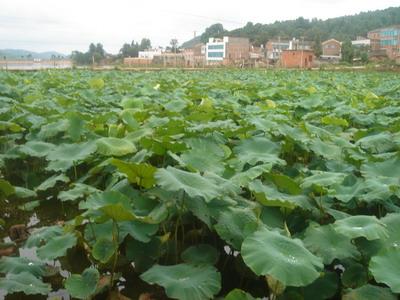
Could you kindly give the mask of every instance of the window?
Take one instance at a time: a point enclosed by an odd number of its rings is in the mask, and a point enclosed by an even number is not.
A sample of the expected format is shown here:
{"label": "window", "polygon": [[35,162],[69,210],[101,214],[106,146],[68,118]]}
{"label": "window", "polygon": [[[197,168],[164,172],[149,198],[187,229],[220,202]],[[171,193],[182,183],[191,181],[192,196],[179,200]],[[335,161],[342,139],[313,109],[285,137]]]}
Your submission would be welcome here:
{"label": "window", "polygon": [[222,52],[208,52],[208,57],[219,58],[223,58],[224,53]]}
{"label": "window", "polygon": [[224,49],[224,45],[220,44],[222,45],[208,45],[208,49],[211,50],[219,50]]}

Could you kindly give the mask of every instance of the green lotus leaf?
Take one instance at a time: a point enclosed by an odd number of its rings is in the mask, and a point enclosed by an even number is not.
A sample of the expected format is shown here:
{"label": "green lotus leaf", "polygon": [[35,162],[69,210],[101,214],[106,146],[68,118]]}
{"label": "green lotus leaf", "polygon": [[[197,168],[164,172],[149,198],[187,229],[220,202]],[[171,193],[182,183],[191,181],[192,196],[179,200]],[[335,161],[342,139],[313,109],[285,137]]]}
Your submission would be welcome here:
{"label": "green lotus leaf", "polygon": [[304,288],[304,299],[320,300],[331,299],[335,296],[339,287],[339,280],[338,275],[334,272],[324,272],[323,276],[319,277],[311,284]]}
{"label": "green lotus leaf", "polygon": [[113,165],[116,166],[119,171],[125,174],[130,182],[136,184],[145,188],[150,188],[155,185],[155,180],[154,175],[157,169],[151,165],[146,163],[129,163],[121,160],[113,159],[109,162]]}
{"label": "green lotus leaf", "polygon": [[0,121],[0,131],[4,131],[8,130],[15,133],[24,131],[25,129],[17,123],[4,121]]}
{"label": "green lotus leaf", "polygon": [[84,198],[94,193],[99,192],[99,190],[89,185],[84,184],[80,183],[74,183],[72,188],[66,191],[61,191],[58,195],[58,199],[59,199],[64,202],[67,201],[75,201],[81,198]]}
{"label": "green lotus leaf", "polygon": [[17,207],[20,209],[20,210],[28,212],[28,211],[32,211],[36,208],[40,206],[40,201],[38,200],[33,200],[35,201],[30,201],[23,204]]}
{"label": "green lotus leaf", "polygon": [[82,209],[96,210],[100,209],[105,206],[116,204],[121,204],[127,211],[132,209],[130,200],[127,196],[120,192],[116,191],[106,191],[104,192],[94,193],[88,197],[88,199],[84,202],[79,202],[79,208]]}
{"label": "green lotus leaf", "polygon": [[206,264],[215,265],[217,262],[219,257],[219,253],[218,252],[215,248],[210,245],[206,244],[200,244],[198,245],[189,247],[184,251],[183,251],[181,255],[182,259],[185,263],[198,264]]}
{"label": "green lotus leaf", "polygon": [[101,78],[93,78],[88,81],[89,86],[93,89],[103,89],[105,84],[103,79]]}
{"label": "green lotus leaf", "polygon": [[326,116],[321,119],[322,124],[329,125],[333,125],[337,126],[348,127],[349,125],[347,121],[345,119],[333,116]]}
{"label": "green lotus leaf", "polygon": [[367,187],[363,180],[352,175],[350,175],[345,178],[342,183],[338,184],[334,184],[331,188],[329,192],[329,195],[333,196],[340,201],[346,203],[353,199],[354,198],[362,195]]}
{"label": "green lotus leaf", "polygon": [[345,300],[396,300],[397,298],[398,297],[391,293],[389,289],[368,284],[358,288],[357,289],[349,290],[344,294],[342,299]]}
{"label": "green lotus leaf", "polygon": [[312,141],[311,140],[309,148],[314,152],[314,153],[327,159],[338,160],[340,159],[342,152],[342,148],[336,145],[331,142],[327,142],[319,140],[320,139],[316,139]]}
{"label": "green lotus leaf", "polygon": [[203,151],[199,149],[192,149],[187,151],[181,155],[180,159],[188,168],[196,171],[205,172],[205,171],[212,172],[217,174],[221,174],[224,170],[224,165],[222,162],[222,158]]}
{"label": "green lotus leaf", "polygon": [[163,105],[167,111],[176,112],[180,112],[184,109],[185,109],[187,105],[187,101],[185,101],[181,99],[176,99],[168,102]]}
{"label": "green lotus leaf", "polygon": [[345,270],[342,274],[342,284],[346,287],[355,288],[363,285],[367,283],[368,281],[368,272],[366,267],[362,264],[356,262],[352,260],[348,261],[344,261],[344,266]]}
{"label": "green lotus leaf", "polygon": [[119,203],[115,204],[106,205],[100,208],[100,210],[108,217],[118,222],[125,221],[132,221],[137,219],[137,218],[132,209],[128,210],[126,206],[122,203]]}
{"label": "green lotus leaf", "polygon": [[122,156],[133,153],[137,151],[135,145],[131,142],[129,140],[112,137],[105,137],[97,140],[96,143],[97,147],[97,151],[101,154],[105,156]]}
{"label": "green lotus leaf", "polygon": [[396,157],[386,160],[382,162],[368,163],[363,164],[360,169],[363,176],[372,178],[377,177],[384,177],[388,180],[387,183],[400,185],[400,180],[398,176],[400,173],[400,158]]}
{"label": "green lotus leaf", "polygon": [[146,243],[150,241],[152,236],[157,233],[158,229],[158,225],[156,224],[150,224],[144,223],[137,221],[128,221],[124,222],[120,222],[119,225],[120,235],[125,233],[130,235],[135,239],[141,242]]}
{"label": "green lotus leaf", "polygon": [[385,224],[380,221],[374,216],[359,215],[357,216],[353,216],[339,220],[334,223],[334,229],[338,232],[352,239],[360,237],[364,237],[369,240],[384,239],[388,237],[388,231],[386,228]]}
{"label": "green lotus leaf", "polygon": [[211,172],[218,174],[222,173],[224,169],[224,166],[222,162],[226,154],[223,147],[222,147],[212,140],[207,138],[193,138],[185,141],[186,143],[191,149],[186,151],[182,154],[180,158],[184,164],[186,166],[197,171],[204,172],[206,171]]}
{"label": "green lotus leaf", "polygon": [[95,243],[92,250],[92,254],[94,258],[102,263],[106,263],[109,261],[116,251],[116,247],[115,242],[111,241],[111,237],[100,237]]}
{"label": "green lotus leaf", "polygon": [[256,230],[258,226],[257,219],[253,211],[249,208],[243,208],[229,207],[222,212],[219,216],[217,224],[214,227],[218,234],[223,240],[236,249],[239,250],[241,246],[243,241],[248,235],[252,233]]}
{"label": "green lotus leaf", "polygon": [[244,140],[237,146],[233,150],[237,157],[239,161],[253,165],[257,164],[258,162],[267,163],[271,165],[284,165],[287,163],[279,158],[280,146],[275,143],[264,137],[252,137],[254,138]]}
{"label": "green lotus leaf", "polygon": [[350,238],[342,234],[335,231],[334,226],[330,224],[328,225],[320,226],[315,223],[311,223],[305,232],[305,237],[303,241],[305,245],[309,250],[323,259],[324,264],[329,265],[335,258],[342,259],[359,256],[360,254],[355,246],[351,242]]}
{"label": "green lotus leaf", "polygon": [[393,137],[387,132],[381,132],[381,133],[364,137],[358,140],[355,144],[364,150],[374,154],[388,152],[392,151],[396,149],[396,145],[394,141],[393,142]]}
{"label": "green lotus leaf", "polygon": [[19,198],[30,198],[37,197],[37,193],[34,191],[23,187],[15,186],[15,196]]}
{"label": "green lotus leaf", "polygon": [[7,197],[15,193],[15,188],[6,180],[0,178],[0,197],[2,193],[5,197]]}
{"label": "green lotus leaf", "polygon": [[312,171],[312,175],[303,179],[303,181],[301,185],[301,188],[309,188],[313,186],[322,187],[328,187],[333,185],[342,183],[347,174],[343,173],[332,172],[316,171]]}
{"label": "green lotus leaf", "polygon": [[286,286],[305,286],[311,283],[320,276],[319,270],[323,268],[322,260],[314,255],[306,249],[301,241],[297,239],[293,239],[284,236],[276,232],[263,228],[249,236],[245,239],[242,245],[241,252],[244,261],[249,268],[258,275],[269,275],[275,278],[281,282]]}
{"label": "green lotus leaf", "polygon": [[68,122],[65,118],[55,122],[50,122],[45,125],[41,126],[40,132],[38,133],[37,137],[42,140],[46,140],[54,137],[63,132],[67,131],[69,124],[68,126]]}
{"label": "green lotus leaf", "polygon": [[270,174],[268,178],[270,178],[273,182],[279,189],[280,190],[287,194],[294,195],[298,195],[302,194],[302,190],[297,182],[290,177],[282,174],[272,173],[274,174]]}
{"label": "green lotus leaf", "polygon": [[39,279],[32,274],[27,272],[21,272],[17,274],[11,273],[7,274],[5,278],[0,278],[0,290],[6,291],[6,293],[11,294],[19,292],[23,292],[26,295],[33,295],[37,294],[46,295],[51,291],[51,287],[49,283],[44,283]]}
{"label": "green lotus leaf", "polygon": [[251,295],[248,293],[239,289],[234,289],[225,296],[224,300],[256,300],[260,298],[255,298]]}
{"label": "green lotus leaf", "polygon": [[389,286],[393,293],[400,293],[400,247],[393,247],[386,250],[382,251],[376,256],[372,257],[369,265],[369,269],[372,274],[377,282],[385,284]]}
{"label": "green lotus leaf", "polygon": [[168,167],[165,169],[160,169],[154,174],[158,184],[163,188],[168,191],[175,192],[183,190],[192,198],[198,197],[202,197],[208,202],[215,198],[219,197],[222,193],[222,189],[218,186],[212,181],[206,179],[197,173],[192,173],[180,170],[173,167]]}
{"label": "green lotus leaf", "polygon": [[84,121],[83,116],[75,112],[72,112],[67,115],[68,120],[68,125],[69,125],[67,130],[70,137],[74,142],[78,142],[81,138],[82,134],[83,136],[84,131],[85,119]]}
{"label": "green lotus leaf", "polygon": [[123,221],[130,221],[138,219],[146,219],[146,217],[138,217],[133,210],[132,206],[133,202],[126,196],[122,193],[117,191],[108,191],[100,193],[95,193],[91,194],[85,202],[79,202],[79,208],[88,210],[85,214],[96,217],[98,222],[105,222],[110,219],[118,222]]}
{"label": "green lotus leaf", "polygon": [[67,278],[65,282],[65,287],[71,296],[75,298],[82,299],[89,299],[95,292],[99,281],[100,275],[97,269],[93,268],[86,268],[81,275],[78,274],[74,274]]}
{"label": "green lotus leaf", "polygon": [[60,236],[53,237],[50,241],[49,239],[46,244],[37,249],[37,254],[40,259],[54,260],[55,259],[66,255],[67,250],[75,246],[77,242],[77,238],[74,233],[70,233]]}
{"label": "green lotus leaf", "polygon": [[40,141],[29,141],[23,145],[19,148],[19,151],[27,155],[34,157],[43,157],[47,156],[50,152],[56,148],[56,145],[53,144]]}
{"label": "green lotus leaf", "polygon": [[68,183],[71,180],[64,174],[57,174],[48,178],[35,188],[35,191],[45,191],[56,186],[57,183],[60,182]]}
{"label": "green lotus leaf", "polygon": [[264,185],[260,180],[256,180],[249,184],[249,190],[255,193],[256,199],[263,205],[267,206],[271,206],[282,207],[292,209],[296,207],[310,208],[307,197],[303,195],[291,195],[282,193],[278,191],[276,187]]}
{"label": "green lotus leaf", "polygon": [[12,273],[13,274],[18,274],[24,272],[30,273],[36,277],[41,277],[46,275],[46,271],[45,264],[41,262],[31,260],[27,258],[23,257],[11,257],[3,256],[0,260],[0,273],[8,274]]}
{"label": "green lotus leaf", "polygon": [[135,111],[134,109],[124,109],[120,114],[120,116],[124,123],[128,125],[129,129],[134,130],[140,128],[140,126],[139,122],[135,119],[134,115]]}
{"label": "green lotus leaf", "polygon": [[48,226],[39,228],[34,230],[28,238],[25,244],[26,247],[30,248],[35,247],[39,247],[41,246],[48,241],[63,234],[63,230],[61,226],[60,226],[54,225],[56,226]]}
{"label": "green lotus leaf", "polygon": [[400,230],[399,232],[400,224],[400,213],[391,213],[393,214],[388,214],[383,218],[380,220],[386,225],[387,231],[388,229],[389,236],[388,238],[382,241],[388,248],[391,247],[399,247],[400,245]]}
{"label": "green lotus leaf", "polygon": [[231,182],[236,185],[241,186],[247,186],[249,182],[253,181],[255,179],[265,173],[270,171],[272,168],[272,166],[268,164],[262,164],[264,165],[259,165],[251,168],[245,171],[234,174],[230,179]]}
{"label": "green lotus leaf", "polygon": [[124,97],[121,102],[120,104],[124,109],[135,108],[143,108],[143,100],[139,98],[132,98]]}
{"label": "green lotus leaf", "polygon": [[92,142],[86,142],[84,143],[66,144],[62,144],[58,146],[47,155],[47,160],[51,161],[62,162],[70,162],[71,165],[75,162],[84,160],[89,157],[92,153],[96,151],[96,145]]}
{"label": "green lotus leaf", "polygon": [[139,277],[143,280],[150,284],[156,284],[162,286],[165,290],[168,297],[181,300],[197,300],[212,299],[219,291],[221,287],[221,276],[213,266],[207,265],[201,265],[180,264],[176,265],[168,266],[155,265]]}

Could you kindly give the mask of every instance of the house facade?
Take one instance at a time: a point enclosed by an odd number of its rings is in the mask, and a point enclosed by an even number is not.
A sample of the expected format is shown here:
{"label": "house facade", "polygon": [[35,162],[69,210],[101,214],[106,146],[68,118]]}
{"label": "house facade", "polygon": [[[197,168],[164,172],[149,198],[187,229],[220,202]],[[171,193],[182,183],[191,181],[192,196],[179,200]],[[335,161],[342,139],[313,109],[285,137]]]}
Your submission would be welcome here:
{"label": "house facade", "polygon": [[281,67],[286,68],[309,68],[313,67],[315,59],[315,55],[313,50],[283,50],[282,53],[280,63]]}
{"label": "house facade", "polygon": [[341,43],[335,39],[330,39],[323,42],[322,43],[322,53],[321,58],[341,59]]}

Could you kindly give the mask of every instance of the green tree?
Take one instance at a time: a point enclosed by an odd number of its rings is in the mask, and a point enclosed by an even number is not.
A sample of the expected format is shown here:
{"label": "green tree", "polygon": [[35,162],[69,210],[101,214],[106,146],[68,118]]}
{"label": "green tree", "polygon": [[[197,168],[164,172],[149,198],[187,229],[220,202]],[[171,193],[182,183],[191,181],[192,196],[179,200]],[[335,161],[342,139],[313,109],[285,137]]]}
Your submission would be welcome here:
{"label": "green tree", "polygon": [[87,52],[73,51],[71,55],[72,61],[77,65],[89,65],[93,63],[93,61],[96,63],[100,63],[103,58],[104,60],[106,53],[101,43],[96,43],[98,44],[91,43]]}
{"label": "green tree", "polygon": [[349,63],[351,63],[353,62],[354,54],[354,49],[350,40],[348,39],[342,43],[342,61]]}
{"label": "green tree", "polygon": [[228,32],[224,29],[222,24],[218,23],[216,23],[207,28],[206,28],[205,32],[201,35],[201,40],[203,43],[207,43],[210,37],[221,37]]}
{"label": "green tree", "polygon": [[144,38],[141,40],[140,47],[140,51],[147,50],[145,49],[150,49],[151,47],[151,43],[150,39],[146,38]]}
{"label": "green tree", "polygon": [[171,39],[170,43],[172,53],[173,52],[177,52],[178,48],[178,41],[175,37],[174,39]]}

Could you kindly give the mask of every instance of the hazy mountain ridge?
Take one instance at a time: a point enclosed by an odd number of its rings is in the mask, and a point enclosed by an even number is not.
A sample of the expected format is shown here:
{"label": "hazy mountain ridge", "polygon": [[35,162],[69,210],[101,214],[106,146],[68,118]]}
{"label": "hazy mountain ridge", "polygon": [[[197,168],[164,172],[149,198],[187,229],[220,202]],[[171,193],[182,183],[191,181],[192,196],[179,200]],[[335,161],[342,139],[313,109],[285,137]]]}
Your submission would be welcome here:
{"label": "hazy mountain ridge", "polygon": [[50,59],[54,56],[59,57],[59,56],[63,57],[67,57],[67,55],[55,51],[37,52],[21,49],[0,49],[0,59],[4,59],[4,55],[7,59],[18,59],[27,58],[30,54],[32,58],[41,59]]}

